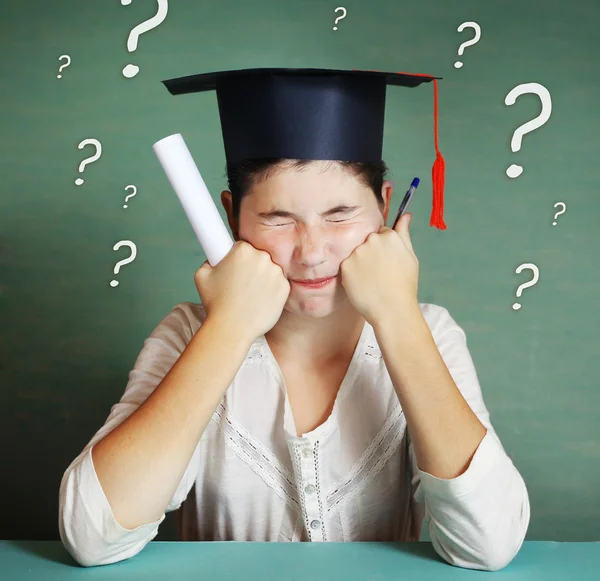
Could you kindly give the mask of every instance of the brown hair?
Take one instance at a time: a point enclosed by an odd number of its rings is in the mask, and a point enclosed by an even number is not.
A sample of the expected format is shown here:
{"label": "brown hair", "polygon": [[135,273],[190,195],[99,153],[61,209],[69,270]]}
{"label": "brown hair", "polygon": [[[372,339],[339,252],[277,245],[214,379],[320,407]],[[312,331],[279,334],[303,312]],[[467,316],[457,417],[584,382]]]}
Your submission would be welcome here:
{"label": "brown hair", "polygon": [[[232,210],[235,221],[239,220],[241,202],[244,196],[248,194],[254,185],[286,167],[299,171],[315,161],[307,159],[260,158],[262,159],[246,159],[239,162],[226,164],[226,176],[228,183],[228,188],[232,194]],[[376,197],[378,204],[383,211],[384,202],[381,191],[386,175],[389,170],[385,162],[383,160],[374,162],[361,162],[331,161],[330,164],[337,164],[360,180],[362,184],[371,189]]]}

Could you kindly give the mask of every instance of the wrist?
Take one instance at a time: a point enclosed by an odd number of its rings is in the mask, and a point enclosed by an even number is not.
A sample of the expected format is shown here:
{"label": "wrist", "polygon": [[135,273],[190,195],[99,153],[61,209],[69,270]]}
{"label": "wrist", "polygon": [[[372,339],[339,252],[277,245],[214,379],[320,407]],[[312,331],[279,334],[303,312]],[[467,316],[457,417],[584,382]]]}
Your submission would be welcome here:
{"label": "wrist", "polygon": [[375,332],[384,333],[394,332],[400,329],[411,333],[418,332],[428,326],[426,321],[420,309],[418,302],[415,302],[414,304],[397,309],[390,310],[376,320],[373,326]]}
{"label": "wrist", "polygon": [[223,340],[233,347],[237,345],[241,349],[247,352],[254,341],[256,337],[251,337],[248,333],[244,332],[243,327],[227,313],[213,313],[208,314],[201,328],[205,327],[209,328]]}

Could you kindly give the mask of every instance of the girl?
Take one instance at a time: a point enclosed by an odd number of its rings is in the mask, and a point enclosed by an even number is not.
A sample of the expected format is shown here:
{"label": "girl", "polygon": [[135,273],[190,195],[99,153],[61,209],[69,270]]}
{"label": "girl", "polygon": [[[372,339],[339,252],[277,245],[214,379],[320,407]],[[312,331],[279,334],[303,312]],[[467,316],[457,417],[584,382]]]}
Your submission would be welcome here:
{"label": "girl", "polygon": [[[498,570],[511,561],[523,542],[529,521],[529,503],[525,485],[492,427],[463,331],[442,306],[418,303],[418,262],[409,235],[410,214],[405,214],[393,230],[386,227],[393,190],[383,160],[369,161],[370,152],[350,152],[357,160],[344,160],[340,135],[321,148],[323,141],[303,142],[298,136],[338,85],[309,84],[305,76],[279,75],[274,86],[272,71],[266,80],[245,76],[246,85],[227,88],[252,101],[252,91],[257,91],[265,131],[250,148],[275,155],[245,157],[232,145],[240,135],[228,133],[228,92],[220,85],[221,118],[226,139],[228,186],[220,195],[236,244],[214,269],[206,261],[194,275],[201,303],[178,303],[145,342],[120,403],[114,406],[107,421],[66,471],[60,489],[60,534],[66,548],[81,565],[109,564],[136,555],[155,536],[167,512],[177,509],[180,540],[295,541],[419,541],[424,517],[436,552],[449,563],[466,568]],[[281,157],[281,123],[276,123],[276,113],[263,105],[274,90],[297,122],[293,145],[287,152],[313,152],[307,157]],[[350,106],[360,87],[350,84],[335,92],[339,107]],[[302,89],[303,99],[288,98]],[[247,136],[257,133],[237,126]]]}

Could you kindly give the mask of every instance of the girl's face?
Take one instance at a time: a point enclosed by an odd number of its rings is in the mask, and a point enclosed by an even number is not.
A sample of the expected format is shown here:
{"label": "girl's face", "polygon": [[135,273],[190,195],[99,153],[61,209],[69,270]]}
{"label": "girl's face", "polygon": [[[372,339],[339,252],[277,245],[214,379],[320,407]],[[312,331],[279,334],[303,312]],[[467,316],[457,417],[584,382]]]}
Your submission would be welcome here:
{"label": "girl's face", "polygon": [[[391,182],[385,181],[382,192],[386,207],[381,210],[373,192],[338,165],[319,162],[313,162],[301,170],[284,169],[259,183],[242,199],[237,233],[231,211],[231,192],[223,192],[222,196],[236,240],[243,239],[258,249],[267,251],[274,262],[280,266],[290,283],[291,290],[284,309],[295,314],[313,317],[327,316],[348,300],[341,281],[340,263],[350,255],[356,247],[363,243],[370,232],[376,232],[386,223],[392,191]],[[294,281],[332,277],[336,278],[321,288],[307,288]]]}

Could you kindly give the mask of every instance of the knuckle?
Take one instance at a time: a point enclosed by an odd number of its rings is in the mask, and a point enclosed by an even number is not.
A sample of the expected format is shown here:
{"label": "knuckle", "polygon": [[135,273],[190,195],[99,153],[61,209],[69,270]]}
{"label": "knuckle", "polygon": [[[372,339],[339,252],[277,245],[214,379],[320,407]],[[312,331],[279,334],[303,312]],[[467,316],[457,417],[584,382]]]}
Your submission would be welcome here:
{"label": "knuckle", "polygon": [[265,268],[271,261],[270,256],[267,252],[261,251],[260,250],[258,259]]}

